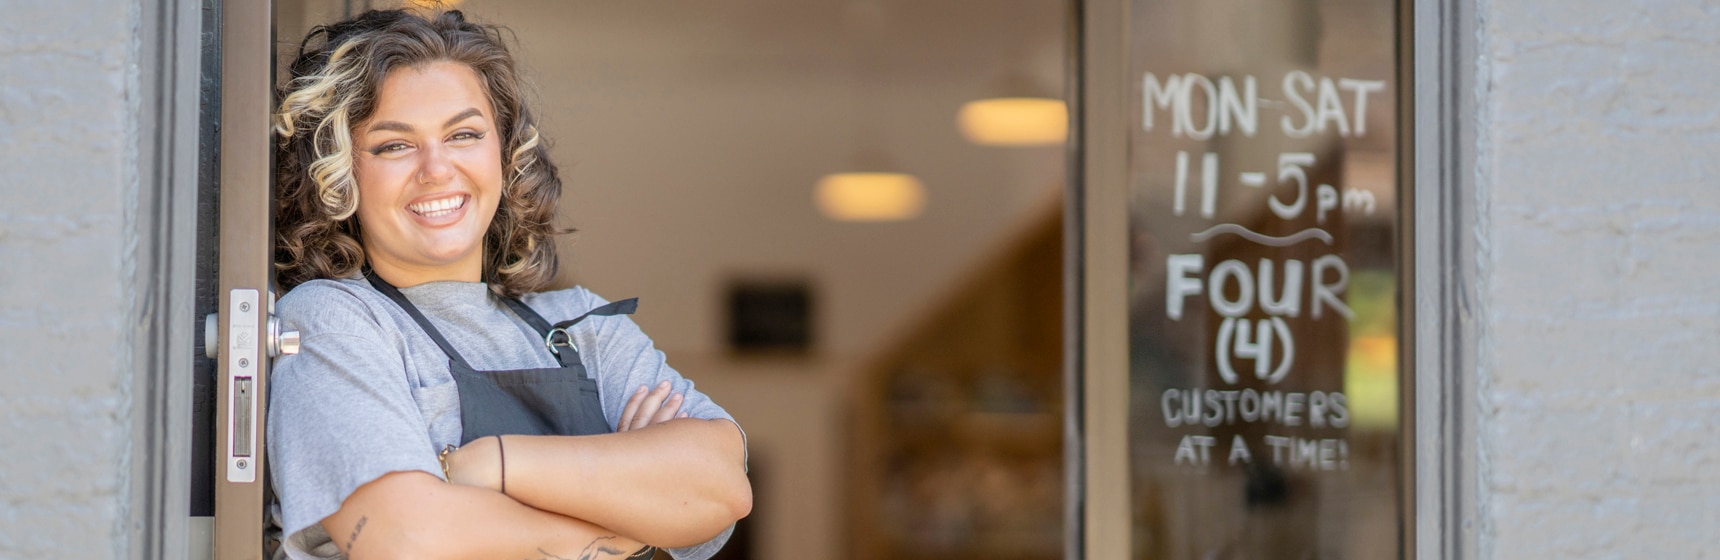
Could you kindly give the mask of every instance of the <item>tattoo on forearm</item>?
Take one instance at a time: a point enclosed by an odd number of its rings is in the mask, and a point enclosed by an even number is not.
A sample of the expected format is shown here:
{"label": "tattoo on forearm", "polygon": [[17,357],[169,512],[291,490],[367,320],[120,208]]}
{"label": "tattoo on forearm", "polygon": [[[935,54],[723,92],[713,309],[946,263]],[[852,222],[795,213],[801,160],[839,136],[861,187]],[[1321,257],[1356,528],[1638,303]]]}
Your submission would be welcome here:
{"label": "tattoo on forearm", "polygon": [[361,518],[356,524],[349,538],[347,546],[347,555],[352,555],[354,547],[358,538],[368,519],[368,516],[361,516]]}
{"label": "tattoo on forearm", "polygon": [[585,548],[581,553],[578,560],[594,560],[605,557],[599,554],[611,557],[618,555],[625,554],[625,552],[603,541],[611,541],[617,537],[611,536],[597,538]]}
{"label": "tattoo on forearm", "polygon": [[536,551],[543,555],[540,560],[572,560],[549,552],[540,547]]}
{"label": "tattoo on forearm", "polygon": [[629,555],[626,551],[616,547],[612,542],[604,542],[616,540],[616,536],[598,537],[584,548],[576,559],[559,556],[540,548],[536,551],[543,555],[540,560],[599,560],[603,558],[638,558],[640,553],[653,550],[650,546],[643,547],[636,553]]}

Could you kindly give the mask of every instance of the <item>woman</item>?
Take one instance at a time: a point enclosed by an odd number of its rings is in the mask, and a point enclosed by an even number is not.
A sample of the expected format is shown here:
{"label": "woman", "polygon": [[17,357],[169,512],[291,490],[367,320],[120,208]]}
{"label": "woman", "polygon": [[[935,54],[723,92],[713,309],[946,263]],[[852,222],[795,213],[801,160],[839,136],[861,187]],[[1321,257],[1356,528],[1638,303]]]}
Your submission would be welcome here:
{"label": "woman", "polygon": [[466,22],[458,11],[428,16],[388,10],[317,29],[305,40],[274,123],[280,138],[276,265],[286,293],[277,311],[302,337],[301,353],[279,359],[271,382],[268,444],[285,554],[293,558],[606,558],[648,554],[653,546],[668,547],[677,558],[707,558],[725,541],[734,521],[750,511],[744,435],[728,415],[665,364],[662,355],[627,317],[632,301],[609,303],[580,288],[537,293],[556,273],[552,220],[561,185],[522,93],[519,75],[497,29]]}

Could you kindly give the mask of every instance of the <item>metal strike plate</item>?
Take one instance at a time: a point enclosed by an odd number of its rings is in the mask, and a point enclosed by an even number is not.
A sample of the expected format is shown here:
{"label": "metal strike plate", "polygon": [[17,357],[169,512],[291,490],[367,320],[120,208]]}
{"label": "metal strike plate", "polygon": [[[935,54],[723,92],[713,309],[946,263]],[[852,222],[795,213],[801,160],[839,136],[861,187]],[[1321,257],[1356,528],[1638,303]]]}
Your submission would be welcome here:
{"label": "metal strike plate", "polygon": [[222,354],[228,362],[228,380],[229,412],[232,416],[226,444],[227,481],[238,483],[255,483],[258,467],[254,458],[253,442],[257,440],[255,432],[258,412],[257,401],[253,396],[257,388],[253,383],[261,366],[262,355],[258,329],[260,309],[259,290],[249,289],[230,290],[228,312],[228,334]]}
{"label": "metal strike plate", "polygon": [[[252,424],[249,414],[237,414],[234,418],[233,432],[234,436],[234,457],[251,457],[253,453]],[[252,408],[251,404],[253,400],[253,377],[236,377],[234,385],[236,393],[235,402],[235,410],[244,411]]]}

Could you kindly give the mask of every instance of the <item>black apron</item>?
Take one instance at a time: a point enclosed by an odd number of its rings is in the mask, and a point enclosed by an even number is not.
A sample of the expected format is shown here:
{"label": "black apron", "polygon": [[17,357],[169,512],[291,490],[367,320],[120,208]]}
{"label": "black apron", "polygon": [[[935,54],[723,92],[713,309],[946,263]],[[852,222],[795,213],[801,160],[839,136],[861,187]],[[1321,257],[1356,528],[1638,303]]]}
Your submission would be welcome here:
{"label": "black apron", "polygon": [[552,325],[526,305],[514,298],[502,298],[503,302],[543,337],[544,345],[558,360],[561,367],[486,371],[475,370],[408,299],[397,289],[368,270],[366,276],[371,285],[399,305],[447,355],[459,398],[463,431],[459,444],[464,445],[478,438],[495,435],[593,435],[613,432],[603,415],[598,386],[583,365],[568,329],[588,317],[632,314],[637,308],[637,298],[608,303],[575,318]]}
{"label": "black apron", "polygon": [[[371,285],[405,310],[447,355],[459,397],[463,432],[461,438],[462,446],[478,438],[495,435],[591,435],[613,433],[602,412],[598,386],[583,366],[568,329],[590,316],[631,315],[637,309],[637,297],[603,305],[573,319],[551,325],[531,308],[514,298],[500,298],[510,309],[543,337],[544,347],[557,358],[561,368],[475,371],[404,294],[369,270],[366,276]],[[655,553],[655,547],[647,546],[628,558],[649,558]]]}

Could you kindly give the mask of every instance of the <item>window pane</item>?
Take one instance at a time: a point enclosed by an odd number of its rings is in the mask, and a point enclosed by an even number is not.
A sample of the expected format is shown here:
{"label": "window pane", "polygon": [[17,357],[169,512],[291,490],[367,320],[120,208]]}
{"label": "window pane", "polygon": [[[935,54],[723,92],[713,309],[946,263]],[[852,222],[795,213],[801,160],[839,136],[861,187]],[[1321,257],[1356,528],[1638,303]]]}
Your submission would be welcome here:
{"label": "window pane", "polygon": [[1130,139],[1130,454],[1135,556],[1157,558],[1384,558],[1396,556],[1400,538],[1397,292],[1395,235],[1398,215],[1395,2],[1391,0],[1132,0],[1128,45],[1134,111]]}

